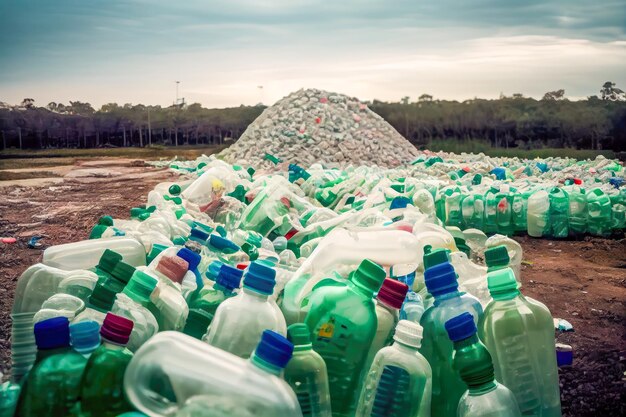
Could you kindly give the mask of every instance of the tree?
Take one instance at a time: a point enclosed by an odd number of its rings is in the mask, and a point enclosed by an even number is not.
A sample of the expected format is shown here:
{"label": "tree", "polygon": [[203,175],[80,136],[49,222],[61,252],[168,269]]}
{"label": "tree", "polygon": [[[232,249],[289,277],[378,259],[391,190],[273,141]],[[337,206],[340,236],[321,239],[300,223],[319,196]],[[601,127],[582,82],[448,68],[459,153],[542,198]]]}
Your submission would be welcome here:
{"label": "tree", "polygon": [[34,106],[35,100],[31,98],[24,98],[21,103],[20,106],[20,107],[28,109],[34,108]]}
{"label": "tree", "polygon": [[600,89],[602,100],[609,101],[619,101],[626,100],[626,93],[622,90],[616,87],[614,82],[608,81],[603,84],[601,91]]}
{"label": "tree", "polygon": [[420,95],[418,99],[418,102],[429,102],[433,101],[433,96],[425,93],[421,95]]}
{"label": "tree", "polygon": [[555,101],[563,99],[565,91],[564,89],[558,89],[560,90],[550,91],[545,93],[542,99],[542,100],[547,101]]}
{"label": "tree", "polygon": [[409,96],[405,96],[401,99],[401,103],[404,105],[408,105],[409,103],[410,98]]}

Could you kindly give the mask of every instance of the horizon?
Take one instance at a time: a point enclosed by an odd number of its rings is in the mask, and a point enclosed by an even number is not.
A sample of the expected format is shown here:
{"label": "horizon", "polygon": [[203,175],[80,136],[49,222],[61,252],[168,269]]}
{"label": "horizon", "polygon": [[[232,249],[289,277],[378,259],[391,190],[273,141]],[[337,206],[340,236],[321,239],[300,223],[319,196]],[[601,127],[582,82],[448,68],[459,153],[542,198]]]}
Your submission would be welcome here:
{"label": "horizon", "polygon": [[600,5],[591,0],[540,2],[482,0],[469,5],[453,0],[445,0],[437,4],[415,4],[413,0],[383,1],[346,0],[327,5],[310,1],[213,0],[209,3],[192,1],[172,6],[163,1],[117,0],[94,6],[66,0],[52,3],[39,1],[0,3],[0,37],[5,40],[0,57],[0,101],[18,104],[25,98],[33,98],[39,107],[51,102],[83,101],[97,108],[110,102],[169,106],[176,100],[176,81],[180,81],[179,96],[189,104],[197,102],[207,109],[272,103],[301,88],[316,88],[369,100],[395,102],[408,95],[413,102],[423,93],[440,100],[496,99],[502,94],[509,96],[516,93],[539,100],[545,92],[564,89],[566,98],[573,101],[599,94],[602,83],[609,81],[626,90],[626,0],[610,0]]}

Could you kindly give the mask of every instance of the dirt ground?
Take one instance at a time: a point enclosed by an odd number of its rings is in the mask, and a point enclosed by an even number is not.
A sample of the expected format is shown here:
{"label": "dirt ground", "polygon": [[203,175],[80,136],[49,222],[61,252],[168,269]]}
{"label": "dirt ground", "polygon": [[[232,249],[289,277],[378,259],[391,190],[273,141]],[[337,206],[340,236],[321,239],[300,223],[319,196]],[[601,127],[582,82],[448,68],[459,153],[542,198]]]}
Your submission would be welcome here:
{"label": "dirt ground", "polygon": [[[558,342],[572,345],[574,352],[574,365],[560,369],[563,415],[568,416],[626,415],[626,327],[626,240],[623,235],[615,239],[586,238],[580,241],[554,241],[517,237],[524,249],[523,278],[523,293],[546,303],[554,317],[567,319],[576,331],[558,334]],[[174,174],[127,160],[112,162],[79,164],[62,177],[46,182],[31,181],[17,185],[0,181],[0,237],[17,237],[17,244],[0,244],[0,371],[7,374],[10,364],[10,313],[16,281],[27,267],[41,260],[42,249],[28,249],[27,242],[32,235],[43,235],[42,243],[46,246],[87,239],[91,228],[102,214],[127,219],[131,207],[144,203],[147,194],[158,182],[176,179]]]}

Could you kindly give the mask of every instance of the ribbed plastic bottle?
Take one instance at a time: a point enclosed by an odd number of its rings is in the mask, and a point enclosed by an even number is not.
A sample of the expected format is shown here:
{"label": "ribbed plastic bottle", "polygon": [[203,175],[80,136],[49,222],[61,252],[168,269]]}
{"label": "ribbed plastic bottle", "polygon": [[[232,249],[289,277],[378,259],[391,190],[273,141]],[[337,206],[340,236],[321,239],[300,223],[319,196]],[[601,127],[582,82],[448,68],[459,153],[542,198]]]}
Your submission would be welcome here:
{"label": "ribbed plastic bottle", "polygon": [[457,412],[457,417],[521,417],[520,411],[514,395],[509,389],[495,380],[494,369],[491,356],[486,348],[478,339],[476,326],[473,316],[468,313],[464,313],[447,321],[445,325],[448,335],[454,345],[453,366],[467,386],[467,390],[459,400]]}
{"label": "ribbed plastic bottle", "polygon": [[155,308],[150,299],[151,294],[155,289],[158,283],[157,279],[140,270],[136,270],[129,282],[121,293],[117,294],[111,312],[119,316],[121,316],[133,321],[132,333],[126,347],[132,352],[134,352],[151,337],[159,331],[158,323],[155,316],[150,310]]}
{"label": "ribbed plastic bottle", "polygon": [[376,297],[376,304],[377,326],[376,334],[370,348],[365,365],[365,369],[369,369],[375,356],[379,350],[386,346],[390,345],[393,341],[394,330],[399,320],[399,313],[405,298],[408,290],[408,286],[401,282],[386,277]]}
{"label": "ribbed plastic bottle", "polygon": [[569,231],[571,236],[578,236],[587,232],[587,202],[586,191],[582,186],[574,185],[567,188],[567,192],[569,197],[569,208],[568,212],[569,216]]}
{"label": "ribbed plastic bottle", "polygon": [[56,317],[37,323],[34,327],[35,337],[38,350],[36,360],[23,385],[17,406],[15,415],[22,417],[39,417],[43,416],[56,417],[65,417],[72,414],[79,399],[81,377],[87,361],[85,357],[70,348],[69,320],[64,317]]}
{"label": "ribbed plastic bottle", "polygon": [[549,198],[549,194],[544,190],[539,190],[531,195],[528,200],[527,217],[527,227],[528,235],[532,237],[537,237],[548,236],[550,231],[549,212],[550,205]]}
{"label": "ribbed plastic bottle", "polygon": [[88,359],[93,352],[101,345],[100,332],[100,325],[94,321],[81,321],[83,322],[74,323],[69,326],[70,336],[70,341],[71,345],[74,350]]}
{"label": "ribbed plastic bottle", "polygon": [[492,354],[497,380],[508,387],[515,395],[523,415],[547,417],[560,417],[561,413],[559,385],[555,349],[554,326],[552,317],[547,307],[534,299],[525,297],[521,294],[513,272],[508,268],[489,273],[489,287],[493,300],[487,307],[479,326],[481,339]]}
{"label": "ribbed plastic bottle", "polygon": [[610,234],[611,214],[611,205],[610,198],[600,188],[596,188],[587,193],[588,230],[590,234],[601,236],[606,236]]}
{"label": "ribbed plastic bottle", "polygon": [[251,417],[302,417],[300,407],[293,391],[280,375],[291,357],[294,345],[276,332],[265,331],[260,338],[259,345],[250,359],[246,360],[178,332],[163,332],[156,335],[137,351],[126,371],[124,382],[125,391],[130,401],[138,410],[151,416],[204,417],[240,416]]}
{"label": "ribbed plastic bottle", "polygon": [[431,410],[432,370],[426,358],[418,350],[421,344],[422,336],[422,327],[418,324],[401,319],[396,328],[392,345],[381,349],[377,354],[370,369],[365,376],[355,417],[431,417]]}
{"label": "ribbed plastic bottle", "polygon": [[209,344],[244,358],[249,358],[261,338],[264,330],[269,329],[285,336],[287,330],[285,320],[276,303],[270,300],[275,284],[276,270],[256,261],[251,263],[244,277],[242,292],[236,296],[228,299],[219,305],[213,320],[204,339]]}
{"label": "ribbed plastic bottle", "polygon": [[379,290],[386,275],[385,271],[378,265],[365,259],[352,274],[345,286],[324,286],[317,289],[311,294],[309,311],[304,321],[311,333],[313,348],[326,362],[328,373],[333,416],[353,416],[358,398],[357,390],[370,347],[375,337],[377,326],[377,319],[373,297],[374,293]]}
{"label": "ribbed plastic bottle", "polygon": [[133,354],[126,347],[132,331],[133,325],[132,321],[123,317],[108,313],[100,330],[102,345],[92,353],[85,368],[81,382],[81,416],[88,417],[114,417],[121,413],[134,410],[124,396],[123,388],[124,374]]}
{"label": "ribbed plastic bottle", "polygon": [[569,234],[569,209],[570,207],[568,194],[562,187],[554,187],[550,190],[549,197],[550,205],[549,214],[551,229],[551,236],[555,238],[566,238]]}
{"label": "ribbed plastic bottle", "polygon": [[162,256],[154,269],[143,271],[152,275],[158,279],[157,287],[151,294],[149,298],[158,311],[151,310],[155,315],[159,327],[159,331],[174,330],[180,331],[184,328],[188,313],[188,306],[182,294],[182,289],[181,284],[188,269],[188,262],[177,256]]}
{"label": "ribbed plastic bottle", "polygon": [[432,367],[433,383],[432,412],[433,416],[450,417],[455,417],[458,402],[465,389],[465,385],[452,365],[452,355],[453,347],[445,329],[445,323],[450,319],[464,312],[471,312],[477,323],[483,312],[480,302],[474,297],[468,294],[459,292],[456,274],[451,264],[446,262],[429,268],[425,272],[425,280],[428,290],[433,296],[435,300],[433,306],[427,309],[421,319],[421,324],[424,329],[424,337],[420,351],[427,359]]}
{"label": "ribbed plastic bottle", "polygon": [[288,339],[294,346],[294,352],[292,357],[285,368],[284,377],[295,393],[304,417],[332,417],[331,409],[330,396],[326,364],[320,355],[313,350],[308,327],[302,323],[296,323],[288,327]]}

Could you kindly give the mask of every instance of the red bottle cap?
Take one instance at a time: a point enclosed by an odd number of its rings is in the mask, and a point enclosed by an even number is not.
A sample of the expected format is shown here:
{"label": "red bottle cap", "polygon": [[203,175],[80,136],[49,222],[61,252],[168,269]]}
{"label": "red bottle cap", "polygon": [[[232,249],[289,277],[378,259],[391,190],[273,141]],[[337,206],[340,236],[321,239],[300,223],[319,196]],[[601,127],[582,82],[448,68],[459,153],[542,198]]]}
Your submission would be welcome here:
{"label": "red bottle cap", "polygon": [[396,309],[400,309],[405,299],[406,295],[408,291],[408,286],[402,282],[394,280],[395,279],[386,278],[383,283],[377,295],[377,299],[383,303],[391,307]]}
{"label": "red bottle cap", "polygon": [[178,283],[182,283],[184,277],[187,271],[188,271],[189,263],[180,257],[176,256],[163,256],[160,260],[156,268],[156,270],[169,278],[174,282]]}
{"label": "red bottle cap", "polygon": [[100,329],[100,333],[103,338],[115,343],[122,345],[126,345],[128,342],[134,325],[133,321],[109,312],[106,316],[104,321]]}
{"label": "red bottle cap", "polygon": [[582,184],[582,180],[578,178],[574,178],[573,182],[575,183],[573,184],[580,185]]}
{"label": "red bottle cap", "polygon": [[241,270],[245,270],[249,265],[249,263],[238,263],[236,266],[237,269]]}

